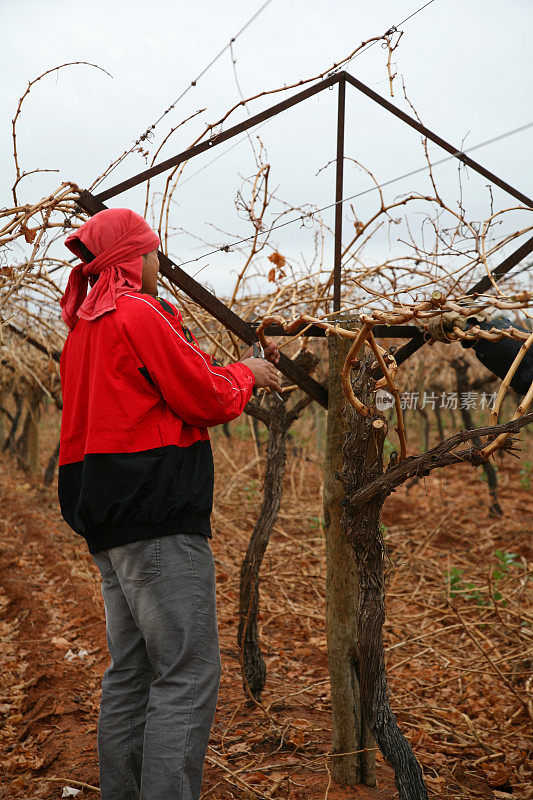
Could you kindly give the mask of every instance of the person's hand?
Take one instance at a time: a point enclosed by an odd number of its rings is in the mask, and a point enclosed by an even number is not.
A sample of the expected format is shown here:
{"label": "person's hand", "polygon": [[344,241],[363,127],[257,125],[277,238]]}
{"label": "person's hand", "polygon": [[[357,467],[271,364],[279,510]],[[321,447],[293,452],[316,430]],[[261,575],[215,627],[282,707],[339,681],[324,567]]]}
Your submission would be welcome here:
{"label": "person's hand", "polygon": [[449,343],[459,338],[453,328],[458,328],[463,332],[473,325],[489,320],[489,313],[485,310],[477,310],[466,316],[456,311],[450,311],[435,315],[429,320],[427,331],[430,336],[433,340]]}
{"label": "person's hand", "polygon": [[264,350],[265,359],[274,364],[278,363],[280,358],[280,354],[278,346],[276,343],[269,339],[265,341],[267,341],[267,346]]}
{"label": "person's hand", "polygon": [[[278,345],[270,339],[266,339],[267,346],[264,350],[264,356],[266,360],[272,363],[277,364],[279,360],[280,356]],[[253,346],[248,348],[248,349],[241,358],[241,362],[250,358],[253,357]]]}
{"label": "person's hand", "polygon": [[255,379],[255,387],[259,388],[263,387],[279,392],[281,389],[276,368],[270,363],[264,359],[260,358],[248,358],[241,361],[253,372]]}
{"label": "person's hand", "polygon": [[453,333],[453,328],[457,327],[464,331],[466,324],[466,318],[456,311],[451,311],[435,315],[429,320],[427,329],[428,333],[433,340],[448,343],[457,339],[457,335]]}

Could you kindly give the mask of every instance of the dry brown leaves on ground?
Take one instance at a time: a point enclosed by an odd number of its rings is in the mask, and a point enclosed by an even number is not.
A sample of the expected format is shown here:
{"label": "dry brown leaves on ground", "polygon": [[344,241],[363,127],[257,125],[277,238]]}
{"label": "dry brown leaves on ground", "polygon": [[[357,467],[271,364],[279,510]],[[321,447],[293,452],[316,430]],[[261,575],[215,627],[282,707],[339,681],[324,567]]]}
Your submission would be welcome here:
{"label": "dry brown leaves on ground", "polygon": [[[423,767],[432,798],[527,800],[533,796],[530,787],[531,678],[531,615],[527,609],[532,554],[528,552],[533,506],[526,465],[531,463],[531,443],[522,463],[505,463],[500,473],[500,498],[506,516],[496,520],[489,517],[486,486],[467,465],[399,490],[385,505],[385,534],[393,568],[388,579],[388,619],[384,632],[393,708]],[[218,707],[205,766],[202,798],[307,798],[389,800],[397,796],[390,771],[378,755],[378,790],[340,788],[332,784],[329,776],[331,727],[325,622],[325,553],[320,521],[322,515],[320,468],[305,420],[289,457],[282,510],[261,571],[261,640],[269,674],[261,707],[248,708],[242,691],[236,643],[239,569],[256,516],[262,469],[255,456],[246,419],[231,424],[232,439],[227,440],[218,429],[213,435],[217,478],[212,544],[217,570],[217,596],[223,671]],[[98,577],[84,544],[60,520],[54,491],[31,485],[6,457],[0,461],[2,657],[0,680],[1,743],[7,754],[2,766],[0,798],[58,798],[64,785],[81,788],[83,796],[97,796],[96,728],[101,677],[108,660]],[[51,411],[49,441],[44,436],[45,448],[54,441],[56,420]],[[238,481],[230,480],[235,468],[240,470]]]}

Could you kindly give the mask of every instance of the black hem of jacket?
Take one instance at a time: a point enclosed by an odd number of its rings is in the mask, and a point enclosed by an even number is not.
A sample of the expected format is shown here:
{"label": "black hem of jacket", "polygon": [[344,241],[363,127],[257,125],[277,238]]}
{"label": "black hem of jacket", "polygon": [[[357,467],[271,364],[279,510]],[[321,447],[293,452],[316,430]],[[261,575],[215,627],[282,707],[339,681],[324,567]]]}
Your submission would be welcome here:
{"label": "black hem of jacket", "polygon": [[75,532],[85,539],[91,553],[141,540],[179,533],[197,533],[212,539],[210,520],[213,500],[214,468],[210,440],[199,440],[188,446],[169,445],[128,453],[94,453],[85,455],[83,461],[60,465],[58,477],[58,497],[63,518]]}
{"label": "black hem of jacket", "polygon": [[99,530],[97,536],[92,537],[88,534],[80,534],[86,541],[91,554],[114,547],[142,540],[177,534],[199,534],[212,539],[210,518],[200,515],[190,515],[173,518],[154,524],[129,522],[122,526],[115,526],[106,531]]}

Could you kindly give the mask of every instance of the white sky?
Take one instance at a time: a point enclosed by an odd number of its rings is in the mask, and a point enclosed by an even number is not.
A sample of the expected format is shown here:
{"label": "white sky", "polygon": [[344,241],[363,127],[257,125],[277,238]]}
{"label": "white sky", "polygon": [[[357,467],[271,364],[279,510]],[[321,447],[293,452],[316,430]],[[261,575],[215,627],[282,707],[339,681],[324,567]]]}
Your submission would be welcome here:
{"label": "white sky", "polygon": [[[49,68],[67,61],[89,60],[111,72],[113,78],[87,66],[72,67],[53,74],[33,88],[18,124],[18,144],[22,169],[55,168],[60,172],[31,177],[21,185],[21,200],[30,202],[69,178],[84,188],[146,129],[261,5],[261,0],[183,2],[123,0],[93,0],[87,3],[53,0],[2,0],[0,7],[1,48],[1,144],[2,204],[11,205],[10,187],[14,179],[10,122],[27,81]],[[465,148],[533,121],[531,108],[533,7],[529,0],[437,0],[404,25],[405,33],[393,59],[424,124],[459,147],[465,136]],[[387,2],[274,0],[235,44],[239,82],[245,97],[316,75],[352,51],[360,41],[383,32],[424,4],[422,0],[391,0]],[[335,154],[336,91],[327,91],[266,123],[259,131],[271,165],[270,185],[279,197],[295,204],[325,205],[334,199],[334,166],[315,175]],[[251,227],[237,217],[233,199],[243,180],[254,172],[254,161],[247,139],[176,191],[172,223],[208,243],[180,234],[173,241],[170,254],[183,261],[232,240],[228,233],[249,236]],[[424,164],[419,135],[348,86],[345,155],[362,161],[382,182]],[[239,100],[228,50],[157,128],[160,134],[199,108],[208,109],[173,137],[161,155],[164,159],[186,148],[203,129]],[[533,128],[473,153],[472,157],[527,194],[531,194]],[[384,52],[378,44],[349,64],[348,71],[380,94],[389,96]],[[291,259],[310,258],[313,250],[311,233],[295,224],[274,232],[271,243]],[[210,257],[200,276],[222,294],[229,288],[228,272],[238,266],[241,257],[230,253]],[[470,171],[465,193],[467,214],[477,220],[488,214],[487,181]],[[111,176],[102,189],[145,168],[145,159],[134,153]],[[437,176],[449,201],[456,200],[456,163],[438,168]],[[345,170],[345,196],[369,187],[368,179],[347,162]],[[143,191],[137,188],[108,202],[112,205],[143,209]],[[382,237],[373,246],[368,258],[404,252],[401,246]],[[189,162],[185,179],[227,148],[232,141]],[[428,191],[426,177],[396,184],[386,197],[409,190]],[[250,105],[253,114],[285,97],[283,93]],[[375,208],[375,198],[367,197],[356,207],[362,218]],[[516,203],[497,188],[494,193],[496,208]],[[394,102],[408,111],[397,80]],[[231,126],[247,116],[239,110],[225,124]],[[447,154],[432,146],[434,159]],[[525,215],[516,218],[516,229],[525,223]],[[333,208],[324,217],[333,226]],[[188,266],[193,274],[204,261]],[[409,220],[416,224],[415,210]]]}

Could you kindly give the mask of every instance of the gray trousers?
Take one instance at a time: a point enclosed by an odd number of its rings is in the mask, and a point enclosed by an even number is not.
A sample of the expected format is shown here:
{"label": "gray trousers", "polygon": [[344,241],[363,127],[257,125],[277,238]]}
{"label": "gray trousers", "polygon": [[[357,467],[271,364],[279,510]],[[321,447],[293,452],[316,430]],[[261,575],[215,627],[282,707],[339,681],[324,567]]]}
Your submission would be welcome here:
{"label": "gray trousers", "polygon": [[92,555],[102,575],[102,593],[105,605],[107,639],[111,662],[104,675],[97,738],[102,800],[199,800],[204,760],[217,702],[221,668],[217,621],[214,561],[208,538],[198,534],[176,534],[111,548]]}

